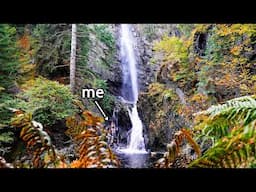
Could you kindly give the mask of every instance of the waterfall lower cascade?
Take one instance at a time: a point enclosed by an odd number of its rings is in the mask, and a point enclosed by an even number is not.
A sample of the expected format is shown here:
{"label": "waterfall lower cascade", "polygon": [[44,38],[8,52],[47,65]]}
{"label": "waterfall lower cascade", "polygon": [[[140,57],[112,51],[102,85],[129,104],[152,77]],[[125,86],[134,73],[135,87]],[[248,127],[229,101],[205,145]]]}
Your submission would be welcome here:
{"label": "waterfall lower cascade", "polygon": [[123,72],[123,82],[122,95],[124,99],[132,103],[132,110],[128,109],[130,118],[132,125],[129,144],[128,144],[127,148],[119,150],[125,153],[148,153],[145,149],[145,145],[143,135],[143,125],[141,120],[138,114],[137,107],[138,93],[137,70],[136,64],[137,64],[135,55],[134,50],[134,46],[135,46],[133,37],[130,29],[130,25],[126,24],[121,24],[121,57]]}

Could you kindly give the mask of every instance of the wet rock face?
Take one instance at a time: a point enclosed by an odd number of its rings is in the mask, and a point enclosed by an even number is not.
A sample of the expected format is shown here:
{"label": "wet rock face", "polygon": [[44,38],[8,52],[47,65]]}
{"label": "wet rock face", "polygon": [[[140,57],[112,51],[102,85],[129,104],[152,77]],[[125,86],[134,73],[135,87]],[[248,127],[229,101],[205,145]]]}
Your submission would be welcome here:
{"label": "wet rock face", "polygon": [[113,120],[115,121],[117,128],[118,126],[118,133],[117,135],[118,139],[118,143],[125,146],[128,144],[128,136],[131,129],[132,125],[127,108],[128,106],[128,105],[124,103],[117,98],[116,101],[115,106],[115,110],[114,108],[116,119]]}
{"label": "wet rock face", "polygon": [[156,83],[150,86],[148,91],[140,94],[138,102],[138,112],[144,125],[144,135],[146,147],[152,151],[166,151],[166,146],[172,139],[175,132],[181,128],[185,126],[185,122],[183,118],[176,112],[180,104],[179,98],[175,90],[170,89],[165,86],[167,85]]}
{"label": "wet rock face", "polygon": [[[135,55],[137,63],[137,70],[138,86],[139,92],[146,90],[147,86],[154,80],[154,69],[156,66],[149,64],[149,61],[152,56],[152,46],[143,36],[136,27],[136,25],[132,25],[131,28],[133,37],[136,42],[136,46],[134,48]],[[117,98],[116,101],[115,110],[117,111],[119,142],[123,144],[127,145],[129,141],[129,137],[132,125],[127,108],[129,104],[123,102]],[[118,67],[112,70],[119,77],[121,73],[121,79],[118,77],[116,81],[108,85],[114,85],[110,88],[116,90],[115,93],[120,93],[116,95],[122,96],[121,91],[123,82],[122,71],[122,66],[120,56],[120,24],[115,26],[116,43],[118,59]],[[144,132],[144,138],[147,142],[148,138],[146,132]],[[130,93],[126,93],[127,96]]]}
{"label": "wet rock face", "polygon": [[150,44],[139,30],[138,30],[135,25],[133,28],[134,32],[134,38],[136,39],[137,45],[135,48],[135,52],[137,57],[138,67],[137,72],[138,70],[138,78],[139,90],[141,91],[145,91],[147,87],[150,83],[154,81],[154,74],[156,70],[157,66],[156,65],[152,65],[150,64],[150,60],[152,57],[153,53],[152,48],[152,44]]}

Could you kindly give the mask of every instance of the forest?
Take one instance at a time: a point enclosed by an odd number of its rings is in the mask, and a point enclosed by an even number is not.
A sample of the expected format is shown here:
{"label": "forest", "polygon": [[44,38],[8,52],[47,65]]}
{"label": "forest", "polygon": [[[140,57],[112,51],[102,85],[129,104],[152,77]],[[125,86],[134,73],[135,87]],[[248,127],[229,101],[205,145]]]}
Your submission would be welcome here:
{"label": "forest", "polygon": [[60,23],[56,24],[0,24],[0,168],[162,168],[256,168],[256,33],[256,24],[73,24]]}

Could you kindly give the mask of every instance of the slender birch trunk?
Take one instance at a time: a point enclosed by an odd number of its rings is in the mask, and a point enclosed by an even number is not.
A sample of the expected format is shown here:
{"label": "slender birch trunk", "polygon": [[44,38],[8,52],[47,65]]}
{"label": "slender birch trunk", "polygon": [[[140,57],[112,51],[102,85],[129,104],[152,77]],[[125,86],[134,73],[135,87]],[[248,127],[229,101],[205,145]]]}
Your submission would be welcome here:
{"label": "slender birch trunk", "polygon": [[75,91],[75,80],[76,64],[76,52],[77,36],[77,28],[76,24],[72,24],[72,29],[71,44],[71,48],[70,65],[70,88],[72,93],[76,92]]}

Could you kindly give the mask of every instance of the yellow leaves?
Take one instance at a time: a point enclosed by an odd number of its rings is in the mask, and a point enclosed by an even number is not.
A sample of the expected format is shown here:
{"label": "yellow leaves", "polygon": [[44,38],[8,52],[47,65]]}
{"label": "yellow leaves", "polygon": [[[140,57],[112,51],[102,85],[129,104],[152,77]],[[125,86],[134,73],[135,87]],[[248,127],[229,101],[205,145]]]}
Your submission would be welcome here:
{"label": "yellow leaves", "polygon": [[[207,122],[209,120],[209,116],[204,114],[199,114],[201,115],[196,115],[194,119],[195,124],[200,124],[204,122]],[[196,125],[195,130],[199,130],[205,126],[199,126],[201,127],[197,126]]]}
{"label": "yellow leaves", "polygon": [[254,144],[255,142],[255,138],[250,138],[252,139],[249,139],[248,143],[250,144]]}
{"label": "yellow leaves", "polygon": [[186,62],[188,58],[188,51],[187,47],[184,46],[184,42],[180,39],[174,36],[170,37],[166,36],[159,42],[155,43],[154,48],[154,50],[159,51],[161,51],[165,53],[165,59],[169,61],[173,61]]}
{"label": "yellow leaves", "polygon": [[204,94],[200,93],[196,93],[198,94],[194,94],[190,100],[190,101],[199,103],[206,102],[204,101],[208,100],[208,96]]}
{"label": "yellow leaves", "polygon": [[226,25],[228,24],[220,24],[216,26],[218,27],[217,34],[221,36],[236,35],[243,35],[247,34],[249,36],[256,32],[255,29],[255,24],[232,24]]}
{"label": "yellow leaves", "polygon": [[61,160],[56,164],[55,168],[68,168],[68,165],[63,161]]}
{"label": "yellow leaves", "polygon": [[186,47],[188,49],[192,46],[193,42],[191,39],[187,39],[189,40],[183,40],[183,44],[185,48]]}
{"label": "yellow leaves", "polygon": [[225,74],[221,79],[217,79],[216,77],[215,82],[215,84],[219,86],[222,86],[235,87],[238,85],[237,77],[235,75],[229,74]]}
{"label": "yellow leaves", "polygon": [[236,56],[238,56],[241,52],[243,48],[240,44],[239,46],[235,46],[230,50],[231,54],[232,54]]}
{"label": "yellow leaves", "polygon": [[207,32],[208,27],[209,29],[210,24],[197,24],[194,26],[196,26],[195,30],[194,28],[195,32],[203,33]]}
{"label": "yellow leaves", "polygon": [[27,90],[29,89],[35,85],[35,79],[33,78],[28,80],[27,80],[25,84],[23,84],[20,86],[21,90],[24,90],[22,91]]}
{"label": "yellow leaves", "polygon": [[225,36],[229,35],[233,32],[230,27],[226,25],[221,24],[216,26],[218,27],[217,34],[220,36]]}
{"label": "yellow leaves", "polygon": [[252,81],[256,81],[256,75],[252,75],[251,78]]}
{"label": "yellow leaves", "polygon": [[74,137],[83,133],[82,132],[91,127],[94,127],[101,128],[104,121],[105,120],[101,117],[95,116],[89,111],[84,111],[81,116],[82,117],[77,116],[73,116],[69,117],[66,118],[66,125],[68,128],[68,129],[65,133],[70,136],[73,137]]}
{"label": "yellow leaves", "polygon": [[46,154],[44,157],[44,162],[47,164],[51,162],[52,158],[49,154]]}
{"label": "yellow leaves", "polygon": [[242,91],[246,92],[250,89],[246,84],[242,84],[239,86]]}
{"label": "yellow leaves", "polygon": [[203,62],[204,60],[201,58],[197,56],[196,58],[195,56],[194,62],[199,63]]}
{"label": "yellow leaves", "polygon": [[20,69],[21,74],[22,73],[26,73],[31,71],[34,70],[36,65],[34,64],[25,64],[27,65],[22,65]]}

